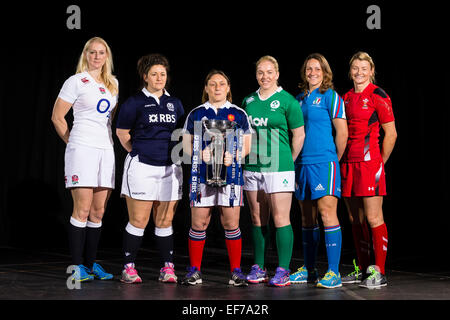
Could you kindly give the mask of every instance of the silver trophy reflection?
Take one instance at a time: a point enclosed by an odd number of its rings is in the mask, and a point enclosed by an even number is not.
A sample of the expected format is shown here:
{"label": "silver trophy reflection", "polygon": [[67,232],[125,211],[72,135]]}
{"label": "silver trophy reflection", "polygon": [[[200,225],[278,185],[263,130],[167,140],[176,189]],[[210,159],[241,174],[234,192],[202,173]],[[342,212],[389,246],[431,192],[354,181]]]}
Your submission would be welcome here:
{"label": "silver trophy reflection", "polygon": [[220,187],[227,184],[227,171],[223,164],[224,154],[227,149],[226,147],[227,143],[227,135],[234,139],[234,130],[237,125],[235,121],[221,120],[202,120],[202,123],[205,130],[209,135],[211,140],[209,147],[211,151],[211,162],[206,164],[206,184],[215,187]]}

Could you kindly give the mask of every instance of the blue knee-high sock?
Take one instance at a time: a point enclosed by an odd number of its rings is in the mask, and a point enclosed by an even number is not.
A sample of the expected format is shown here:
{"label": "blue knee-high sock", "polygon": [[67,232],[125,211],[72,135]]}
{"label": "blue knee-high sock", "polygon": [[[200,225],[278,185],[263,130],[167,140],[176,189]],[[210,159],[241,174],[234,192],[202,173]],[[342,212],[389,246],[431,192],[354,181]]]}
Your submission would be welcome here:
{"label": "blue knee-high sock", "polygon": [[325,227],[325,241],[327,252],[329,269],[333,271],[337,276],[339,273],[339,266],[341,250],[342,239],[342,235],[340,225],[332,226]]}
{"label": "blue knee-high sock", "polygon": [[302,228],[302,235],[305,266],[307,270],[312,271],[315,267],[315,263],[319,244],[320,240],[320,230],[318,225],[314,225],[313,227],[306,227]]}

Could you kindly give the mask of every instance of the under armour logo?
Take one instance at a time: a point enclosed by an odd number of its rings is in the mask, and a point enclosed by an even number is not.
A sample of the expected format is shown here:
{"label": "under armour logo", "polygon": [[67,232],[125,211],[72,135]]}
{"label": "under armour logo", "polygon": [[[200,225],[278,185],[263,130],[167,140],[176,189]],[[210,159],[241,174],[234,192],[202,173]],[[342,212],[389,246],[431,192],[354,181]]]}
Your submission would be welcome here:
{"label": "under armour logo", "polygon": [[374,191],[374,187],[368,187],[368,191]]}

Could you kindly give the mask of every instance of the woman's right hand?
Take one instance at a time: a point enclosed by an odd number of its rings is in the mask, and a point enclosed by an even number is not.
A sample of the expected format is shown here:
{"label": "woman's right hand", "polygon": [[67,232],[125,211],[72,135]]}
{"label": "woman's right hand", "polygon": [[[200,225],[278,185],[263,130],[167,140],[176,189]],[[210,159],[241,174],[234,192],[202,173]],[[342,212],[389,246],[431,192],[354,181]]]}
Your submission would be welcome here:
{"label": "woman's right hand", "polygon": [[203,149],[202,153],[202,157],[203,161],[207,163],[211,161],[211,151],[209,147],[205,147],[207,148]]}

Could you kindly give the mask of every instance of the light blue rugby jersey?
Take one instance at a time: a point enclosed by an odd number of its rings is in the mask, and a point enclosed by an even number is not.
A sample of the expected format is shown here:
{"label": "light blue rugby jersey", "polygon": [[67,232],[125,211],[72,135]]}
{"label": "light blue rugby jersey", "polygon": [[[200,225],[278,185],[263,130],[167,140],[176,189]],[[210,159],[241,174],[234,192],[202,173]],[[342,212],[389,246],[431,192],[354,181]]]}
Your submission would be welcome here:
{"label": "light blue rugby jersey", "polygon": [[308,95],[300,94],[295,98],[300,102],[305,122],[305,136],[304,145],[300,154],[296,160],[295,164],[313,164],[334,161],[338,161],[335,143],[334,142],[332,120],[336,118],[346,119],[344,103],[343,99],[333,90],[329,89],[323,94],[319,92],[319,89],[315,89]]}

